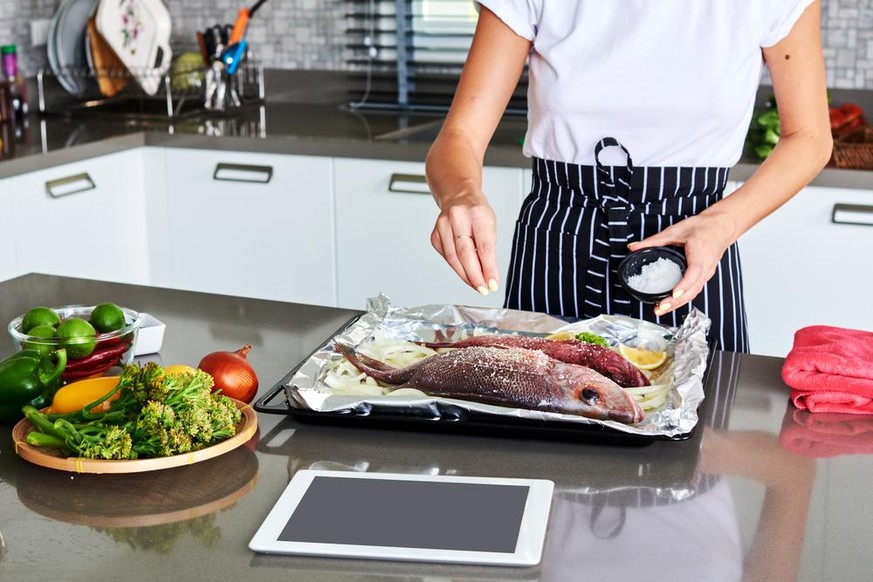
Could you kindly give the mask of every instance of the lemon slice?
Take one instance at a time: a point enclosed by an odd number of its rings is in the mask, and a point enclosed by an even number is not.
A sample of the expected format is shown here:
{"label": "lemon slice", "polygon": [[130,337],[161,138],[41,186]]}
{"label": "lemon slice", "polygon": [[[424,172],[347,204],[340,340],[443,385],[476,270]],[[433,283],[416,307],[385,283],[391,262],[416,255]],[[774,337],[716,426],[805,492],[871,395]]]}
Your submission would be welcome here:
{"label": "lemon slice", "polygon": [[652,370],[657,368],[663,364],[667,358],[667,353],[663,351],[653,351],[635,348],[622,344],[620,344],[618,348],[620,354],[637,367],[642,370]]}

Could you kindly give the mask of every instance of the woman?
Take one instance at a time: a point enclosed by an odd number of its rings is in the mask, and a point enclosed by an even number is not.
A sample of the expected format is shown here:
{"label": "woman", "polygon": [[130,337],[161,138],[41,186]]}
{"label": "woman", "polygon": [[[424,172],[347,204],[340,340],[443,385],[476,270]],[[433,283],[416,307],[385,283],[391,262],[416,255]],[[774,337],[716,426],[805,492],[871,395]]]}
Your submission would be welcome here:
{"label": "woman", "polygon": [[[832,150],[820,34],[819,0],[671,0],[662,3],[638,0],[481,0],[477,31],[448,117],[427,158],[427,178],[440,210],[430,241],[463,281],[484,295],[500,287],[495,254],[495,218],[481,185],[483,155],[529,56],[529,125],[523,153],[533,159],[534,180],[517,222],[506,293],[506,306],[574,317],[618,313],[675,326],[694,304],[712,319],[712,332],[725,350],[748,351],[737,238],[808,184],[828,160]],[[631,298],[616,282],[616,265],[631,250],[664,245],[683,246],[689,267],[671,295],[651,309]],[[766,161],[735,193],[722,198],[729,170],[740,158],[764,62],[768,67],[782,122],[781,140]]]}

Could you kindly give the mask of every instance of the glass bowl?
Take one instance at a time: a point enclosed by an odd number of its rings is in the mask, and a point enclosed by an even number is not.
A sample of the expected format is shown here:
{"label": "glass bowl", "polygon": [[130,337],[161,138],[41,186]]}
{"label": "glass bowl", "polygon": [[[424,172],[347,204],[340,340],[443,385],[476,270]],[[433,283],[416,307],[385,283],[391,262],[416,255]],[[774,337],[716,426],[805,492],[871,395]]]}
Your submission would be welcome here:
{"label": "glass bowl", "polygon": [[[141,314],[129,308],[121,307],[126,323],[121,329],[104,333],[97,333],[94,339],[94,349],[87,354],[79,357],[68,357],[66,366],[62,376],[65,381],[72,381],[83,378],[101,375],[112,367],[131,363],[134,356],[134,344],[143,319]],[[7,328],[16,350],[35,349],[46,355],[71,343],[77,338],[47,338],[25,334],[20,330],[24,313],[11,321]],[[87,321],[96,305],[70,305],[52,308],[62,321],[76,316]]]}
{"label": "glass bowl", "polygon": [[645,303],[655,303],[671,295],[675,282],[670,288],[655,292],[642,291],[631,286],[629,282],[630,278],[640,273],[644,267],[661,259],[666,259],[678,265],[680,270],[680,278],[685,272],[687,265],[684,254],[672,247],[651,247],[632,252],[625,257],[619,265],[618,270],[619,277],[622,285],[629,294],[638,300]]}

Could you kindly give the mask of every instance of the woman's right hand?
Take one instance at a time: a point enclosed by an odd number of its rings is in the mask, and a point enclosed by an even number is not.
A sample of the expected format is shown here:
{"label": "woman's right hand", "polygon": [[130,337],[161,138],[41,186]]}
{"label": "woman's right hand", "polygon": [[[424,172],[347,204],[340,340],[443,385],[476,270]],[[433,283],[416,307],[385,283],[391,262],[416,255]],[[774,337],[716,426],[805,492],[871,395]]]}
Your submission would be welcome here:
{"label": "woman's right hand", "polygon": [[499,283],[495,249],[496,237],[496,219],[495,214],[485,195],[477,189],[472,189],[441,200],[440,212],[431,235],[432,245],[464,282],[484,296],[498,289]]}
{"label": "woman's right hand", "polygon": [[427,156],[426,169],[428,184],[441,211],[430,237],[432,245],[465,283],[483,295],[497,290],[499,279],[496,263],[496,217],[482,189],[482,168],[485,151],[524,69],[525,63],[532,46],[532,41],[519,36],[486,7],[481,7],[476,30],[449,113]]}

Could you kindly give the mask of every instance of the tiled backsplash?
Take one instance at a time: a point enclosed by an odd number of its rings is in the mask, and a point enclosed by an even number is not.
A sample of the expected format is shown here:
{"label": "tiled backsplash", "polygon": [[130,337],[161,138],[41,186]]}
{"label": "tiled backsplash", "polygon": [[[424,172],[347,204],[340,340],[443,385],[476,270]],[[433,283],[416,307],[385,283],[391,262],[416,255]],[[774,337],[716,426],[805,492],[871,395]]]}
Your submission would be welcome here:
{"label": "tiled backsplash", "polygon": [[[344,50],[343,34],[345,6],[343,0],[277,0],[265,3],[249,24],[249,37],[255,56],[268,67],[290,69],[342,70],[349,67],[343,62]],[[833,88],[860,89],[873,89],[873,0],[823,0],[823,37],[828,73],[828,85]],[[25,72],[31,76],[46,63],[45,47],[31,48],[30,20],[50,18],[59,4],[59,0],[0,0],[0,43],[18,43]],[[196,47],[195,31],[218,22],[232,22],[240,6],[251,4],[251,0],[164,0],[173,18],[175,46],[186,49]]]}

